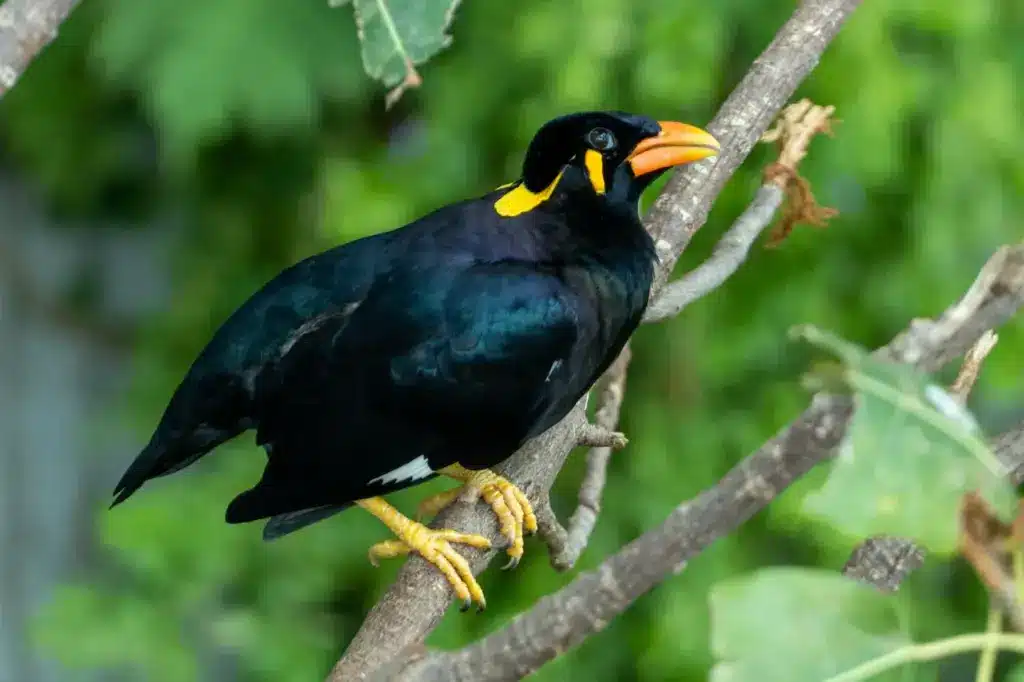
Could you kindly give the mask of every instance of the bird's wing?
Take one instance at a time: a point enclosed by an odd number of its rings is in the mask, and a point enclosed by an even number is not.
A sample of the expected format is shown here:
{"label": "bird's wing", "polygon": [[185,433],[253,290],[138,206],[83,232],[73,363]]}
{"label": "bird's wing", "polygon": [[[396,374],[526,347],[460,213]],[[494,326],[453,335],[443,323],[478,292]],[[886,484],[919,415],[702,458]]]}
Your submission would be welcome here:
{"label": "bird's wing", "polygon": [[124,501],[149,479],[169,474],[187,466],[220,444],[229,440],[255,424],[255,385],[291,346],[328,320],[343,320],[373,281],[376,242],[366,239],[313,256],[285,270],[255,293],[224,322],[196,359],[172,396],[150,441],[125,472],[116,487],[114,505]]}
{"label": "bird's wing", "polygon": [[390,359],[389,369],[394,386],[415,396],[436,418],[465,420],[476,417],[507,424],[534,420],[569,367],[569,360],[580,330],[574,298],[554,271],[534,263],[507,261],[473,265],[452,280],[436,321],[409,350]]}
{"label": "bird's wing", "polygon": [[331,318],[295,342],[279,362],[262,399],[256,438],[271,453],[261,483],[232,502],[228,520],[244,521],[351,501],[400,489],[429,479],[437,469],[456,460],[470,467],[478,462],[464,460],[458,444],[474,444],[467,456],[498,461],[511,453],[559,389],[556,379],[568,365],[577,335],[576,312],[560,278],[529,263],[495,263],[382,277],[346,318]]}

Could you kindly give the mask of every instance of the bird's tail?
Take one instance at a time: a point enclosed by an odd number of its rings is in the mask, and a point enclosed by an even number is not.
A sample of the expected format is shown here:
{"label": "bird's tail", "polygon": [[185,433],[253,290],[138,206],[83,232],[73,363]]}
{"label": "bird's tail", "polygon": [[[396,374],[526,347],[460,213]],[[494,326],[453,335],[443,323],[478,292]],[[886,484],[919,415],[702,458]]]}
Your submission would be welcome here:
{"label": "bird's tail", "polygon": [[198,450],[190,449],[184,451],[180,448],[170,447],[155,436],[129,466],[119,481],[113,493],[114,499],[110,506],[112,508],[120,504],[133,494],[148,480],[173,473],[189,466],[209,451],[209,447]]}
{"label": "bird's tail", "polygon": [[350,503],[339,505],[333,505],[276,515],[269,520],[263,529],[263,539],[268,542],[330,517],[350,507]]}
{"label": "bird's tail", "polygon": [[226,508],[225,520],[232,524],[244,523],[269,518],[263,532],[264,540],[269,541],[286,535],[338,513],[350,507],[351,503],[320,503],[304,494],[297,488],[275,479],[281,460],[272,457],[261,481],[252,488],[236,496]]}

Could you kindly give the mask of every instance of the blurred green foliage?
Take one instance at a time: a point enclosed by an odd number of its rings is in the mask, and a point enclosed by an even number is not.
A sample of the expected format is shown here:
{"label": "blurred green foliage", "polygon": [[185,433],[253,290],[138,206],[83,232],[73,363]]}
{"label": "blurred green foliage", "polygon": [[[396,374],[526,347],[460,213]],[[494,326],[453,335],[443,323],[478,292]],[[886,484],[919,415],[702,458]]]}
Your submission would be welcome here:
{"label": "blurred green foliage", "polygon": [[[806,377],[813,389],[851,394],[856,408],[837,458],[827,466],[827,481],[818,491],[805,497],[805,509],[840,531],[862,538],[883,536],[909,538],[931,559],[950,557],[969,537],[979,552],[1001,557],[1010,551],[1015,569],[1024,559],[1019,546],[1008,544],[1018,499],[1002,464],[982,437],[976,418],[963,403],[931,378],[907,366],[878,360],[868,350],[811,325],[800,325],[793,335],[836,355],[842,362],[825,364]],[[711,646],[717,661],[708,678],[713,682],[865,682],[906,682],[934,679],[935,662],[964,652],[978,653],[985,642],[975,633],[915,643],[911,625],[915,604],[854,581],[829,568],[765,567],[716,583],[710,592]],[[1010,582],[1010,591],[1022,589],[1020,571],[995,579],[982,571],[1002,572],[1003,568],[983,568],[976,554],[971,559],[988,584]],[[987,666],[977,663],[976,682],[994,682],[996,657]],[[1014,641],[1001,645],[1024,653],[1024,639],[1012,634]],[[988,621],[985,634],[998,634],[1002,624]]]}
{"label": "blurred green foliage", "polygon": [[[147,0],[89,0],[0,106],[2,150],[59,212],[108,216],[180,215],[187,225],[173,253],[175,298],[137,334],[135,385],[120,411],[145,436],[194,355],[228,313],[281,267],[329,245],[394,227],[444,203],[487,190],[516,176],[523,149],[537,126],[554,115],[584,108],[615,108],[703,123],[792,11],[795,2],[606,0],[464,4],[451,29],[455,43],[424,67],[425,83],[385,113],[382,90],[363,73],[351,8],[328,9],[324,0]],[[623,426],[632,443],[613,459],[601,520],[578,570],[588,568],[666,515],[675,504],[707,487],[807,404],[797,380],[809,353],[785,340],[790,325],[810,321],[870,347],[885,342],[914,316],[934,314],[955,298],[998,244],[1019,238],[1024,205],[1024,93],[1024,8],[1014,0],[901,0],[863,4],[799,94],[838,108],[837,136],[816,141],[803,168],[822,202],[842,210],[827,230],[798,229],[779,250],[755,250],[741,273],[669,324],[642,329],[637,336]],[[188,472],[151,486],[114,514],[96,504],[97,533],[108,550],[103,570],[64,590],[38,622],[39,640],[70,666],[134,668],[137,680],[197,680],[204,663],[227,652],[245,682],[304,682],[321,679],[398,567],[370,568],[364,551],[386,533],[376,520],[355,511],[265,546],[258,526],[228,527],[222,521],[225,503],[257,478],[263,456],[244,438]],[[777,563],[839,567],[855,542],[802,513],[802,498],[823,480],[812,474],[739,532],[719,542],[585,645],[542,670],[536,680],[704,680],[710,665],[708,594],[712,583]],[[481,578],[491,608],[482,616],[450,612],[430,642],[448,648],[475,639],[573,578],[550,569],[541,543],[531,541],[523,564],[513,573],[489,571]],[[982,627],[985,596],[963,565],[932,563],[905,587],[911,630],[918,641]],[[975,393],[975,411],[989,430],[1006,425],[1008,406],[1021,397],[1019,359],[1024,341],[1019,325],[1004,330]],[[749,200],[770,150],[756,152],[729,185],[680,267],[693,267]],[[575,458],[553,491],[557,512],[570,512],[583,462]],[[437,482],[393,497],[405,509],[443,484]]]}
{"label": "blurred green foliage", "polygon": [[[757,571],[749,577],[725,581],[715,586],[709,598],[715,622],[712,646],[719,663],[713,670],[711,682],[825,682],[835,675],[910,645],[901,628],[898,600],[850,580],[833,571],[777,567]],[[906,670],[872,678],[876,682],[907,682]],[[787,627],[772,627],[779,621],[785,622]]]}
{"label": "blurred green foliage", "polygon": [[852,390],[856,407],[839,454],[824,485],[805,499],[805,511],[847,534],[863,538],[878,536],[912,538],[931,555],[952,555],[959,549],[961,502],[966,494],[976,492],[1008,523],[1013,519],[1018,497],[1004,467],[987,444],[974,416],[952,394],[913,368],[876,359],[867,350],[809,325],[795,330],[800,337],[839,356],[843,365],[826,365],[807,378],[834,391]]}

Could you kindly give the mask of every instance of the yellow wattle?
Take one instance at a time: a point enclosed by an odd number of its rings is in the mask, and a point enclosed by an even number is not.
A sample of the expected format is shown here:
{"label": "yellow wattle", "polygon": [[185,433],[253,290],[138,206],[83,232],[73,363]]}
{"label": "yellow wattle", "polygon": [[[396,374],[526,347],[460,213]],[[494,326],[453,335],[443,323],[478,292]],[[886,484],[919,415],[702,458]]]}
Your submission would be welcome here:
{"label": "yellow wattle", "polygon": [[549,198],[553,193],[564,173],[564,168],[547,187],[539,192],[532,192],[521,183],[517,184],[513,189],[505,194],[495,202],[494,207],[497,213],[505,217],[513,217],[532,210]]}
{"label": "yellow wattle", "polygon": [[584,159],[585,165],[589,179],[596,193],[600,194],[604,194],[606,190],[602,155],[598,152],[594,150],[587,150]]}

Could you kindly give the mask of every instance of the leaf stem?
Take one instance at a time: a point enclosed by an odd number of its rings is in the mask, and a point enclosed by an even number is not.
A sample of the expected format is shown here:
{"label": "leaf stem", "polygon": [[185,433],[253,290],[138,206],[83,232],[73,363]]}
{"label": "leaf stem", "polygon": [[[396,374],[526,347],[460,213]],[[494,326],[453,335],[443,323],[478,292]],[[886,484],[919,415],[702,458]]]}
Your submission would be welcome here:
{"label": "leaf stem", "polygon": [[829,678],[823,682],[861,682],[882,673],[906,664],[932,661],[954,655],[978,650],[990,645],[997,650],[1006,650],[1024,654],[1024,635],[999,633],[974,633],[918,645],[901,648]]}
{"label": "leaf stem", "polygon": [[986,632],[990,637],[981,652],[975,682],[993,682],[998,650],[993,635],[997,635],[1002,629],[1002,611],[995,605],[994,600],[990,600],[987,619]]}
{"label": "leaf stem", "polygon": [[992,453],[983,441],[963,429],[955,428],[954,422],[935,410],[926,406],[914,395],[901,393],[884,383],[854,369],[848,369],[848,378],[851,385],[856,389],[870,394],[916,417],[958,443],[985,465],[993,475],[1002,477],[1007,474],[1004,466]]}

